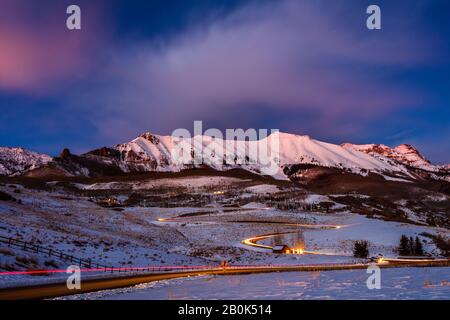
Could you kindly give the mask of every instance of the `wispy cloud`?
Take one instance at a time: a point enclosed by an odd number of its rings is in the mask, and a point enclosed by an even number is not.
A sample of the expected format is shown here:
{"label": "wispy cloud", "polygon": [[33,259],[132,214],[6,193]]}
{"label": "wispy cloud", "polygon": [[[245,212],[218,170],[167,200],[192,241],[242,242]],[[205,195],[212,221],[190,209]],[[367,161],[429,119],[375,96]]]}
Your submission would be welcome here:
{"label": "wispy cloud", "polygon": [[402,28],[376,34],[365,29],[365,17],[362,11],[360,26],[350,25],[341,20],[339,8],[333,7],[327,9],[312,2],[279,1],[262,4],[252,3],[227,16],[207,23],[195,24],[177,36],[156,42],[136,44],[121,51],[112,64],[109,76],[120,81],[120,90],[99,95],[104,103],[106,94],[111,97],[107,102],[112,119],[105,119],[105,112],[98,115],[102,120],[117,123],[118,114],[122,124],[132,123],[134,127],[163,130],[183,124],[195,118],[211,120],[212,124],[220,125],[223,118],[231,113],[237,118],[246,113],[247,106],[268,106],[279,112],[315,112],[317,116],[314,120],[316,124],[327,123],[329,127],[323,127],[324,132],[343,121],[381,117],[392,110],[413,105],[420,99],[420,94],[399,86],[391,78],[395,72],[426,61],[430,51],[423,50],[426,40],[416,36],[414,40],[401,34]]}

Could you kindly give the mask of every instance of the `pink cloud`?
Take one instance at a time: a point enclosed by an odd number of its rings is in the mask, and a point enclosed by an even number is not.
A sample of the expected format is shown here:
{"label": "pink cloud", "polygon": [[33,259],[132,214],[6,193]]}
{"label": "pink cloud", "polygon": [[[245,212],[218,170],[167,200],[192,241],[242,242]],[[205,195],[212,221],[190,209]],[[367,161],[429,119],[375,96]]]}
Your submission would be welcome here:
{"label": "pink cloud", "polygon": [[36,6],[26,1],[20,0],[16,1],[4,0],[0,5],[0,10],[5,15],[5,19],[0,19],[0,90],[16,92],[35,93],[49,91],[54,91],[56,87],[62,83],[78,80],[88,68],[90,61],[89,53],[95,43],[92,35],[101,36],[96,31],[96,23],[94,18],[98,18],[94,7],[89,7],[89,13],[83,21],[84,26],[89,26],[90,31],[67,31],[65,24],[65,6],[62,2],[49,5],[43,4],[41,10],[35,10]]}

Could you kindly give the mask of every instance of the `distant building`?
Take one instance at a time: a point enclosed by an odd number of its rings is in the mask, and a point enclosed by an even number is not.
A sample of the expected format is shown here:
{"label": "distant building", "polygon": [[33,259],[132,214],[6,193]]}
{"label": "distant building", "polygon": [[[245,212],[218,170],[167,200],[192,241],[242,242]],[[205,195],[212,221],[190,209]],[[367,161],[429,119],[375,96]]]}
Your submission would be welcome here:
{"label": "distant building", "polygon": [[286,254],[290,252],[291,249],[286,245],[277,245],[279,246],[274,246],[272,249],[274,254],[275,253],[282,254]]}
{"label": "distant building", "polygon": [[108,198],[97,201],[97,204],[103,206],[112,207],[120,205],[119,201],[116,198],[112,197],[108,197]]}

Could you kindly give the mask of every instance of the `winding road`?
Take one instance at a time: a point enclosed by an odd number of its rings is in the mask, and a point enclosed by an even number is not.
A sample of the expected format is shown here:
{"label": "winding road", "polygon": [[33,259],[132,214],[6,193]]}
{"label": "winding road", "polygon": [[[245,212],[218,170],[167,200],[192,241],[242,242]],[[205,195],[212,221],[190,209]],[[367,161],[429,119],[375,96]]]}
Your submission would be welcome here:
{"label": "winding road", "polygon": [[[278,226],[295,227],[311,229],[340,229],[344,227],[349,227],[346,225],[312,224],[270,221],[250,221],[246,220],[242,221],[230,221],[227,223],[242,223],[265,224],[273,224]],[[288,232],[283,232],[264,235],[260,235],[244,239],[240,242],[247,246],[261,249],[265,249],[273,251],[273,246],[260,244],[257,242],[279,236],[297,233],[299,231],[290,231]],[[214,213],[212,210],[206,213],[196,214],[187,214],[166,218],[159,218],[157,221],[162,223],[167,222],[188,223],[193,222],[191,218],[205,215],[206,214]],[[290,254],[302,254],[325,255],[338,255],[336,254],[325,253],[317,251],[310,251],[302,249],[291,249]],[[234,210],[222,211],[225,212],[247,211],[258,210],[262,209],[236,209]],[[208,223],[208,221],[194,221],[197,223]],[[270,209],[269,207],[264,209]]]}

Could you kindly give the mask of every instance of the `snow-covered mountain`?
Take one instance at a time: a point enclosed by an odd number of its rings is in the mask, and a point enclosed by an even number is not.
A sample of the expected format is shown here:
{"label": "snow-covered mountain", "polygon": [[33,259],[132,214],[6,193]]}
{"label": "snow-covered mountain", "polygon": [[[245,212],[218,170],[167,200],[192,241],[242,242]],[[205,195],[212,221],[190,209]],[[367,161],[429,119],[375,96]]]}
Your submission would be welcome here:
{"label": "snow-covered mountain", "polygon": [[20,148],[16,148],[0,147],[0,175],[10,175],[19,174],[24,172],[30,170],[40,167],[50,162],[52,159],[51,157],[46,155],[37,153]]}
{"label": "snow-covered mountain", "polygon": [[417,149],[412,146],[408,144],[402,144],[396,147],[392,148],[382,144],[371,144],[359,145],[348,143],[341,145],[347,149],[359,151],[364,152],[373,156],[377,157],[380,155],[397,161],[400,163],[417,168],[434,171],[437,166],[433,166]]}
{"label": "snow-covered mountain", "polygon": [[[307,164],[340,169],[364,175],[370,172],[382,173],[386,172],[399,174],[403,176],[410,177],[408,170],[402,164],[385,157],[377,157],[358,150],[316,140],[308,136],[297,135],[277,132],[261,140],[236,143],[230,143],[226,140],[214,139],[208,136],[198,136],[194,138],[187,138],[182,142],[190,149],[191,159],[180,164],[171,156],[175,146],[174,139],[170,136],[162,136],[146,133],[131,141],[111,148],[96,150],[88,154],[92,156],[108,157],[117,163],[124,172],[143,171],[179,171],[194,166],[194,158],[202,157],[201,163],[217,170],[225,170],[238,167],[257,173],[265,173],[269,165],[267,159],[262,166],[260,159],[254,159],[253,155],[259,155],[257,150],[267,150],[271,164],[278,166],[276,171],[269,174],[281,178],[285,178],[284,169],[290,166],[300,164]],[[204,152],[208,150],[223,150],[225,161],[219,160],[214,152]],[[279,142],[279,154],[274,154],[271,149],[275,139]]]}
{"label": "snow-covered mountain", "polygon": [[[443,166],[434,166],[416,149],[408,144],[392,148],[382,145],[355,145],[350,143],[339,145],[319,141],[307,136],[277,132],[257,141],[242,141],[224,140],[207,136],[199,136],[181,139],[168,136],[155,135],[147,132],[129,142],[95,150],[79,156],[73,155],[66,149],[60,157],[52,159],[48,156],[38,154],[21,149],[0,148],[0,175],[10,175],[22,173],[40,167],[44,168],[30,172],[32,176],[62,175],[77,176],[98,176],[134,172],[176,172],[196,167],[208,167],[221,171],[238,168],[260,174],[269,175],[279,179],[287,179],[301,165],[338,169],[342,171],[365,175],[376,172],[388,179],[395,178],[405,179],[428,178],[450,180],[450,171]],[[175,154],[181,144],[184,151],[182,161]],[[418,172],[413,168],[417,168],[424,172]]]}

